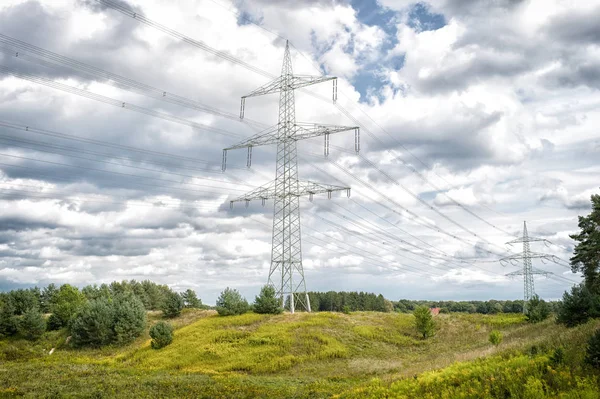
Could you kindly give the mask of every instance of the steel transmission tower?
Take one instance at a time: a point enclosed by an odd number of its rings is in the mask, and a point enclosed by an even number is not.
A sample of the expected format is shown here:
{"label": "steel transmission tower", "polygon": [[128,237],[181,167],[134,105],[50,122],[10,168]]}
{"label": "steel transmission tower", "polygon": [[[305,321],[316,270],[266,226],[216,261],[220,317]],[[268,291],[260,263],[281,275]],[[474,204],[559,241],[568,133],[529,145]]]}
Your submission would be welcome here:
{"label": "steel transmission tower", "polygon": [[276,143],[277,147],[275,180],[231,201],[231,207],[234,202],[244,201],[247,205],[252,200],[262,200],[263,207],[267,199],[274,198],[273,232],[271,262],[267,283],[275,288],[283,306],[289,297],[290,310],[293,314],[297,304],[311,312],[302,263],[300,215],[299,197],[308,195],[311,201],[314,194],[327,193],[331,199],[331,192],[345,190],[350,196],[350,188],[298,180],[297,141],[324,135],[325,145],[325,156],[329,155],[329,134],[355,130],[355,151],[359,152],[359,128],[331,125],[295,122],[295,97],[293,90],[328,81],[333,81],[333,103],[337,98],[337,77],[329,77],[298,75],[293,74],[289,43],[286,44],[281,76],[241,98],[240,119],[244,117],[246,98],[275,93],[280,93],[278,124],[239,143],[223,150],[223,171],[226,167],[227,150],[247,148],[247,166],[251,167],[252,147]]}
{"label": "steel transmission tower", "polygon": [[539,258],[542,262],[549,261],[556,262],[556,256],[535,252],[531,252],[530,247],[530,242],[543,242],[547,244],[551,243],[548,240],[540,238],[530,237],[528,234],[526,222],[524,220],[523,236],[506,243],[506,244],[510,245],[519,243],[523,243],[523,250],[522,254],[517,254],[506,257],[499,261],[503,264],[510,261],[514,266],[518,261],[522,261],[523,269],[507,274],[510,277],[523,276],[524,280],[524,300],[523,313],[527,312],[526,306],[528,301],[535,295],[534,284],[534,275],[542,275],[547,276],[553,273],[537,269],[532,267],[532,259]]}

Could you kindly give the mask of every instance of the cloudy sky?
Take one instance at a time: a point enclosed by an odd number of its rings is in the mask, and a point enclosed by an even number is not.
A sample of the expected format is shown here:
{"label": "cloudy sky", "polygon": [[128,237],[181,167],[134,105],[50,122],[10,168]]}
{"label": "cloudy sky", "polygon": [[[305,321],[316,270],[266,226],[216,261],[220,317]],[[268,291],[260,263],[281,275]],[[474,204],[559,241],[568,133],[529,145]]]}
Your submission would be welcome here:
{"label": "cloudy sky", "polygon": [[[230,285],[251,299],[266,280],[270,262],[272,203],[238,204],[230,211],[228,201],[274,179],[274,148],[254,148],[252,169],[246,169],[246,151],[229,151],[227,172],[221,173],[222,150],[277,122],[278,96],[251,98],[246,103],[246,122],[237,121],[240,98],[280,73],[286,38],[290,40],[295,73],[307,75],[329,74],[340,77],[338,105],[332,105],[330,83],[295,92],[297,120],[361,126],[361,154],[355,155],[353,133],[331,135],[331,154],[324,158],[322,137],[299,143],[301,178],[352,187],[352,194],[301,200],[304,266],[309,290],[361,290],[381,293],[389,299],[522,299],[523,280],[503,277],[520,265],[502,266],[497,260],[521,250],[504,244],[521,234],[526,219],[530,234],[551,241],[553,245],[532,244],[532,250],[561,257],[561,264],[534,262],[534,267],[555,273],[552,278],[536,278],[536,291],[544,298],[557,298],[578,278],[565,266],[574,245],[567,235],[577,230],[577,216],[589,213],[589,195],[599,192],[600,156],[600,1],[530,0],[430,0],[418,3],[408,0],[282,0],[179,0],[113,0],[125,13],[107,7],[95,0],[1,0],[0,5],[0,289],[68,282],[79,286],[125,279],[150,279],[179,289],[194,288],[206,303],[213,303],[220,291]],[[129,10],[199,42],[188,43],[129,16]]]}

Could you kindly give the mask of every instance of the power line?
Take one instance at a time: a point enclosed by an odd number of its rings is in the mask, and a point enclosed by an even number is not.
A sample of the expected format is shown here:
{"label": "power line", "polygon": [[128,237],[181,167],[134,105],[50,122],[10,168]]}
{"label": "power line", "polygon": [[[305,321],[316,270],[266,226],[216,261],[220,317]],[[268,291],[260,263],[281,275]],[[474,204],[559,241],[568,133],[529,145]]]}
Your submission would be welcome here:
{"label": "power line", "polygon": [[149,19],[142,14],[132,11],[131,9],[109,0],[95,0],[100,3],[138,21],[161,31],[191,45],[201,49],[213,55],[224,59],[234,64],[240,65],[249,70],[268,78],[274,78],[274,75],[260,68],[254,66],[224,51],[218,50],[201,41],[193,39],[178,32],[159,23]]}
{"label": "power line", "polygon": [[[124,77],[52,52],[8,36],[0,34],[0,50],[17,59],[24,60],[41,65],[46,67],[55,68],[59,65],[66,66],[74,70],[82,72],[89,77],[102,79],[103,83],[122,89],[191,109],[200,111],[240,122],[241,121],[254,126],[261,127],[266,127],[262,123],[248,119],[240,120],[238,115],[230,112],[223,111],[202,103],[170,92],[166,90],[162,89]],[[31,56],[28,52],[35,54],[37,56]]]}

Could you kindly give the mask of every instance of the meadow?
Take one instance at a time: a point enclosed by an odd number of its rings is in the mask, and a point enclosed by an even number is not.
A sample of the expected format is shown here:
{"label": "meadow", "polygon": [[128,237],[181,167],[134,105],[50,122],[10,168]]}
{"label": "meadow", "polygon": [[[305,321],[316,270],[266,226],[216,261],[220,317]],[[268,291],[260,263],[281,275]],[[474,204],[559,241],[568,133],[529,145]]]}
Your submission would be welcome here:
{"label": "meadow", "polygon": [[[598,374],[583,366],[585,342],[600,323],[593,321],[570,330],[550,320],[530,325],[519,314],[441,314],[436,317],[437,331],[435,336],[425,340],[419,337],[410,314],[369,312],[262,315],[251,313],[238,316],[220,317],[214,312],[187,309],[171,323],[176,327],[174,343],[159,350],[151,349],[148,334],[125,347],[111,346],[100,349],[74,349],[65,343],[66,331],[51,332],[35,343],[14,338],[0,340],[0,397],[123,397],[266,398],[512,398],[599,398]],[[499,330],[504,337],[498,348],[487,342],[491,330]],[[163,317],[157,312],[150,312],[150,325]],[[54,346],[54,354],[47,355]]]}

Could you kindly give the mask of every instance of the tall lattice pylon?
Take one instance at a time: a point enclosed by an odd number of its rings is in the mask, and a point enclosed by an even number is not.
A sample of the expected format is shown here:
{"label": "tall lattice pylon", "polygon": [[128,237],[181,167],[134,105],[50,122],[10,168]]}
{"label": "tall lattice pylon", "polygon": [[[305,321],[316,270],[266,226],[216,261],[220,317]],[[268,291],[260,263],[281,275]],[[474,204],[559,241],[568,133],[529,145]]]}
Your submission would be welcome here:
{"label": "tall lattice pylon", "polygon": [[536,258],[541,260],[542,262],[547,261],[557,262],[555,256],[542,253],[531,252],[530,247],[530,242],[543,242],[547,244],[551,243],[548,240],[540,238],[530,237],[528,234],[526,222],[524,220],[523,236],[508,242],[506,244],[510,245],[518,243],[523,243],[523,249],[522,254],[517,254],[506,257],[500,260],[501,263],[510,262],[514,264],[520,260],[523,265],[523,269],[507,274],[507,276],[514,277],[522,275],[524,280],[524,301],[523,312],[527,313],[526,306],[528,302],[535,294],[534,279],[534,275],[542,275],[547,276],[553,273],[537,269],[532,267],[532,259]]}
{"label": "tall lattice pylon", "polygon": [[281,76],[241,98],[240,119],[244,117],[246,98],[280,92],[278,124],[261,132],[238,144],[223,150],[223,171],[226,167],[227,151],[233,149],[248,148],[247,164],[250,168],[253,147],[262,145],[277,144],[276,175],[275,180],[231,201],[231,206],[238,201],[245,201],[246,205],[252,200],[260,199],[264,205],[267,199],[274,198],[273,232],[271,262],[267,284],[274,286],[283,306],[289,297],[290,312],[294,312],[297,304],[307,311],[311,310],[302,263],[300,213],[299,196],[308,195],[312,201],[313,194],[326,193],[330,199],[333,191],[346,190],[350,195],[350,188],[298,180],[297,141],[323,135],[325,139],[325,155],[329,155],[329,136],[333,133],[355,130],[355,151],[359,152],[359,127],[353,127],[295,122],[295,99],[294,90],[326,81],[333,81],[333,102],[337,100],[337,78],[297,75],[293,74],[289,43],[286,44]]}

